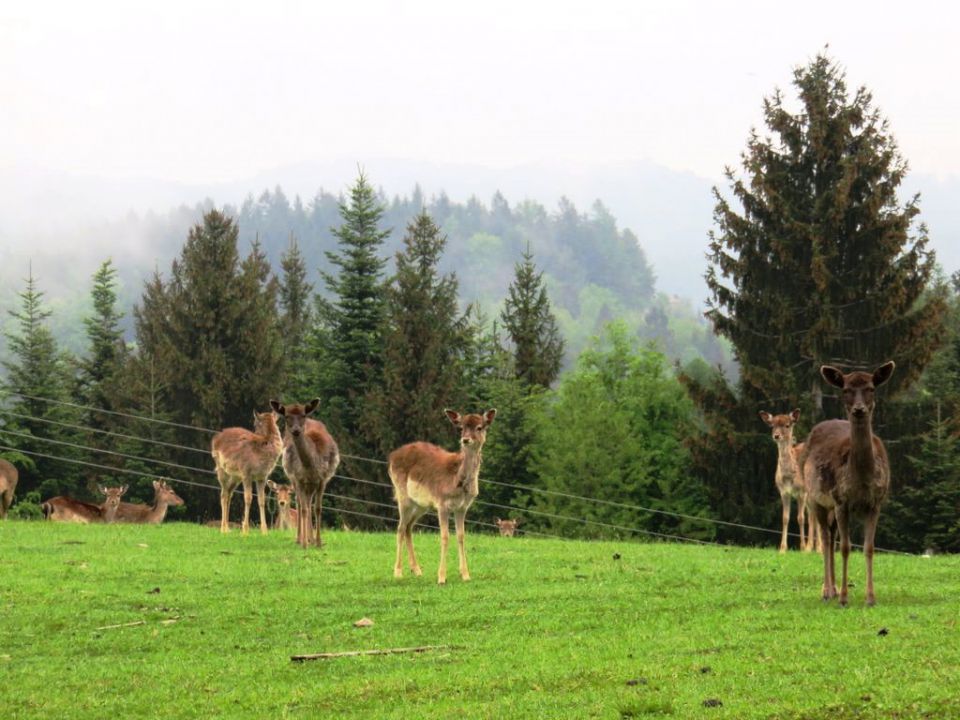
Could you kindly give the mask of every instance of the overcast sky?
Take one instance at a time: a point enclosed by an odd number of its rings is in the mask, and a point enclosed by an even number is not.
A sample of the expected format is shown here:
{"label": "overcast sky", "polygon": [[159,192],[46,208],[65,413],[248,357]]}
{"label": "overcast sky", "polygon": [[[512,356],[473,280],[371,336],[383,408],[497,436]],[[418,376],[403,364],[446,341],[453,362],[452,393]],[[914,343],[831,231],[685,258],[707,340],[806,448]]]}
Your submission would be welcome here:
{"label": "overcast sky", "polygon": [[914,172],[960,176],[960,47],[952,5],[921,2],[601,2],[450,2],[196,2],[4,2],[0,2],[0,171],[31,169],[114,178],[149,178],[192,183],[231,182],[288,164],[333,159],[397,158],[503,167],[537,162],[574,167],[646,160],[714,179],[739,158],[750,127],[759,124],[761,99],[777,86],[788,88],[792,68],[811,59],[824,45],[847,70],[849,84],[869,86]]}

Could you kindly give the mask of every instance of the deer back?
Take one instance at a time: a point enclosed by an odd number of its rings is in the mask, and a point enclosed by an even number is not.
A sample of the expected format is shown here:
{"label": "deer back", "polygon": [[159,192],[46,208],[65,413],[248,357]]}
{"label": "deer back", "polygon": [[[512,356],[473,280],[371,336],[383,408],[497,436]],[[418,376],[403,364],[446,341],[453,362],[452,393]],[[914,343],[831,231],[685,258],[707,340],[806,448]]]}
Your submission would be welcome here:
{"label": "deer back", "polygon": [[57,496],[42,503],[41,507],[46,519],[57,522],[96,523],[105,521],[101,507],[92,503],[77,500],[68,496]]}
{"label": "deer back", "polygon": [[390,454],[388,464],[390,476],[397,490],[406,493],[408,482],[412,481],[422,486],[437,496],[442,496],[454,490],[458,484],[458,476],[465,460],[464,452],[450,452],[431,443],[421,441],[407,444],[395,450]]}
{"label": "deer back", "polygon": [[263,422],[263,431],[258,433],[241,427],[234,427],[225,429],[215,435],[211,442],[211,453],[219,467],[231,474],[263,473],[271,469],[282,451],[282,440],[273,414],[269,413],[259,419]]}

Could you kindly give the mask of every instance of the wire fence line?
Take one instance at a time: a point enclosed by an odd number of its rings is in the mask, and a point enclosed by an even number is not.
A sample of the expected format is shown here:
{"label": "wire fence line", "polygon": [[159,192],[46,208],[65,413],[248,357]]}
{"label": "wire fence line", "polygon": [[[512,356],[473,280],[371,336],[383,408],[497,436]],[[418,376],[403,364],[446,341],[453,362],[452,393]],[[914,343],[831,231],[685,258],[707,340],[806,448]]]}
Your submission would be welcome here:
{"label": "wire fence line", "polygon": [[[524,492],[564,498],[581,502],[652,514],[776,535],[782,534],[778,530],[637,505],[500,481],[484,480],[482,482]],[[720,545],[716,542],[561,514],[550,513],[516,505],[503,505],[477,499],[475,504],[577,524],[634,533],[658,538],[699,544]],[[0,428],[1,433],[47,442],[95,453],[102,453],[150,464],[216,476],[216,470],[201,468],[43,437]],[[148,417],[14,392],[16,396],[82,409],[199,431],[209,434],[219,432],[207,428],[185,425]],[[131,472],[148,478],[156,475],[38,453],[31,454],[84,465],[113,472]],[[336,474],[332,477],[351,482],[391,488],[390,483]],[[389,464],[385,460],[341,453],[341,457],[382,465]],[[208,454],[209,450],[166,443],[159,443],[177,449]],[[96,433],[98,429],[86,426],[46,421],[53,424]],[[198,484],[176,478],[166,478],[174,482],[215,489],[220,486]],[[0,413],[43,422],[46,420],[1,410]],[[911,554],[889,549],[875,548],[881,552],[912,556]],[[376,502],[363,498],[342,498],[344,500],[361,503]],[[107,433],[126,439],[150,441],[132,436],[115,433]],[[25,452],[18,448],[0,446],[3,449]],[[395,522],[395,519],[377,516],[381,520]],[[524,529],[525,534],[533,535],[535,531]],[[792,537],[799,538],[799,533],[787,533]],[[538,533],[550,537],[561,536]],[[481,521],[468,521],[477,525]],[[488,527],[497,527],[486,522]],[[395,506],[376,503],[388,507]]]}

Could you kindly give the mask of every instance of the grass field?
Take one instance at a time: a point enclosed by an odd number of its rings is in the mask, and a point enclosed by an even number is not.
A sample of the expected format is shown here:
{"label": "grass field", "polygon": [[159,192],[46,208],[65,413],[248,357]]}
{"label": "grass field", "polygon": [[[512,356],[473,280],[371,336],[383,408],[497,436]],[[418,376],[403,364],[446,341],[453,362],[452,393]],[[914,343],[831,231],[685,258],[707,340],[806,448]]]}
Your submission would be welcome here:
{"label": "grass field", "polygon": [[[877,608],[863,607],[863,556],[852,557],[852,606],[845,610],[819,601],[820,559],[796,552],[624,542],[580,542],[467,535],[472,582],[459,580],[454,549],[447,586],[436,586],[437,535],[416,536],[424,577],[392,578],[394,535],[325,532],[325,550],[303,552],[288,534],[222,536],[210,528],[173,523],[162,526],[82,526],[6,521],[0,525],[0,718],[632,718],[867,718],[960,717],[960,557],[877,556]],[[291,654],[423,646],[450,646],[425,653],[351,657],[294,663]],[[352,623],[364,616],[376,624],[358,630]],[[145,624],[100,629],[141,620]]]}

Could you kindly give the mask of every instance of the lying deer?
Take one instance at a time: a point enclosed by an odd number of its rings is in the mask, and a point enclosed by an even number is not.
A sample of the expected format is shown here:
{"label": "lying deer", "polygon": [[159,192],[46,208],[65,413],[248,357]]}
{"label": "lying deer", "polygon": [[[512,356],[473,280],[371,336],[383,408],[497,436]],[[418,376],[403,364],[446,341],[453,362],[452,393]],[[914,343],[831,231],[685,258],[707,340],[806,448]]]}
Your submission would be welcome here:
{"label": "lying deer", "polygon": [[185,503],[164,480],[154,480],[153,485],[155,493],[153,505],[125,503],[120,503],[116,513],[117,522],[144,524],[159,524],[163,522],[170,505],[179,506]]}
{"label": "lying deer", "polygon": [[501,536],[509,537],[513,537],[515,534],[520,521],[519,519],[509,519],[503,520],[495,517],[494,522],[498,528]]}
{"label": "lying deer", "polygon": [[237,485],[242,483],[244,496],[244,511],[242,529],[243,534],[249,533],[249,518],[252,501],[252,485],[256,483],[261,533],[267,533],[267,524],[265,510],[265,485],[280,456],[283,446],[274,412],[254,413],[254,428],[252,432],[244,428],[236,427],[227,428],[216,434],[211,441],[211,453],[215,461],[218,480],[221,488],[221,532],[229,532],[229,507],[232,494]]}
{"label": "lying deer", "polygon": [[811,551],[815,546],[816,524],[815,512],[807,512],[808,489],[799,462],[804,445],[793,443],[793,428],[799,418],[800,410],[795,408],[790,414],[772,415],[764,410],[759,413],[760,417],[772,430],[772,437],[778,447],[778,462],[775,475],[775,483],[781,498],[782,508],[782,531],[779,552],[786,553],[788,545],[788,530],[792,497],[797,500],[797,518],[800,534],[800,546],[803,551]]}
{"label": "lying deer", "polygon": [[[321,547],[321,519],[323,492],[336,471],[340,458],[337,445],[322,422],[309,417],[320,403],[317,398],[306,404],[284,405],[274,399],[270,401],[271,408],[285,419],[282,461],[283,469],[295,488],[298,508],[297,525],[297,543],[305,548],[312,544]],[[315,538],[313,525],[314,517],[316,521]]]}
{"label": "lying deer", "polygon": [[9,509],[13,502],[15,491],[18,481],[19,476],[17,468],[11,463],[5,459],[0,458],[0,519],[5,519]]}
{"label": "lying deer", "polygon": [[274,529],[285,530],[293,529],[297,527],[298,519],[298,510],[292,506],[292,501],[295,496],[295,488],[291,485],[281,485],[269,480],[267,486],[275,495],[278,508],[277,514],[274,520]]}
{"label": "lying deer", "polygon": [[128,489],[127,485],[116,487],[106,487],[98,484],[98,491],[105,496],[105,501],[99,505],[77,500],[68,496],[58,496],[45,501],[41,506],[44,516],[48,520],[60,522],[72,522],[85,524],[92,523],[111,523],[116,519],[122,497]]}
{"label": "lying deer", "polygon": [[864,522],[864,554],[866,562],[866,605],[875,605],[873,574],[874,539],[881,507],[888,493],[890,482],[889,462],[883,442],[872,433],[872,418],[875,407],[875,389],[889,380],[896,366],[891,360],[870,373],[858,371],[846,374],[826,364],[819,369],[825,381],[840,390],[847,420],[829,420],[820,423],[813,428],[805,444],[803,467],[821,531],[824,566],[823,599],[828,600],[836,596],[834,545],[835,533],[829,518],[832,511],[835,515],[843,562],[842,581],[838,602],[844,607],[848,601],[848,559],[851,547],[850,522],[854,517],[862,517]]}
{"label": "lying deer", "polygon": [[482,415],[474,414],[462,415],[451,410],[445,410],[447,417],[461,431],[460,452],[450,452],[428,442],[413,442],[395,450],[389,455],[388,472],[394,487],[399,513],[396,560],[394,571],[395,577],[402,577],[402,546],[406,542],[411,570],[416,575],[422,575],[422,570],[417,562],[412,539],[412,528],[419,518],[431,509],[435,509],[439,520],[441,539],[441,552],[438,573],[438,584],[446,584],[446,561],[449,538],[449,515],[454,513],[458,547],[459,569],[462,580],[470,580],[464,545],[466,512],[478,494],[478,479],[481,462],[481,450],[486,438],[486,433],[495,418],[496,410],[492,409]]}

